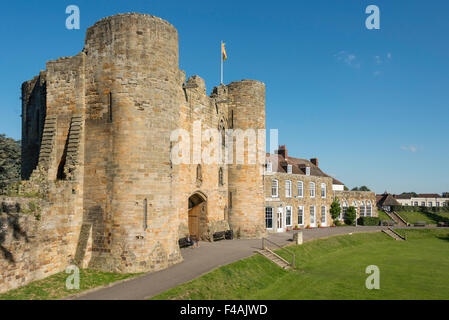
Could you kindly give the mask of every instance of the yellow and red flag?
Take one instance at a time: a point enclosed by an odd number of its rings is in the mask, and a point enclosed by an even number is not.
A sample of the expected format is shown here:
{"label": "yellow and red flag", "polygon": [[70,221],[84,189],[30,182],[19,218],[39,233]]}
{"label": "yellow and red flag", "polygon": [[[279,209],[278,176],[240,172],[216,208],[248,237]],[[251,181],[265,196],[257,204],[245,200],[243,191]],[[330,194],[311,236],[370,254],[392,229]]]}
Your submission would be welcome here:
{"label": "yellow and red flag", "polygon": [[224,62],[227,58],[227,56],[225,48],[225,43],[222,42],[222,58]]}

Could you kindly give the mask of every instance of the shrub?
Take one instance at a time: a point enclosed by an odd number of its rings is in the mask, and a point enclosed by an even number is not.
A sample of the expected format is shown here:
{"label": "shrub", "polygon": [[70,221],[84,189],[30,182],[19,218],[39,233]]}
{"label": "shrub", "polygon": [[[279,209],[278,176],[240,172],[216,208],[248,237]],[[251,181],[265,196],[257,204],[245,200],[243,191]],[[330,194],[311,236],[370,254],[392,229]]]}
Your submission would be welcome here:
{"label": "shrub", "polygon": [[330,213],[333,220],[337,220],[339,217],[341,208],[339,202],[338,203],[338,198],[335,198],[332,203],[330,207]]}
{"label": "shrub", "polygon": [[355,207],[351,206],[347,209],[344,219],[345,224],[350,225],[355,225],[356,213]]}
{"label": "shrub", "polygon": [[358,218],[358,225],[369,226],[376,226],[380,224],[380,219],[377,217],[362,217]]}

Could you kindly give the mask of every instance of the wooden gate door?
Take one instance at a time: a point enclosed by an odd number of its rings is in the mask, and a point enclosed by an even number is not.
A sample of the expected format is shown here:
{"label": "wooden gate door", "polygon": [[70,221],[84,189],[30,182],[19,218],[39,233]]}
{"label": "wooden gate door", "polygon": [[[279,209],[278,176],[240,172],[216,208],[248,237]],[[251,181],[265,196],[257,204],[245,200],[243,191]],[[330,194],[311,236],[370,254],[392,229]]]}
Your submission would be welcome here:
{"label": "wooden gate door", "polygon": [[189,231],[190,235],[196,237],[198,240],[199,234],[199,220],[201,209],[201,204],[189,209],[188,215],[189,227]]}

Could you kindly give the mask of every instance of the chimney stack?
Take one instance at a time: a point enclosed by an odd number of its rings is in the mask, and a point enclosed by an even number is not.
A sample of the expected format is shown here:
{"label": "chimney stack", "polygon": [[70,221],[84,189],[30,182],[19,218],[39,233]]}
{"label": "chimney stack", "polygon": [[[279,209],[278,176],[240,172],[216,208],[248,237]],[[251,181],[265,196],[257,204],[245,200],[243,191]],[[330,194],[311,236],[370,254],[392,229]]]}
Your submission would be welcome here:
{"label": "chimney stack", "polygon": [[318,158],[313,158],[309,160],[311,161],[310,162],[316,166],[317,168],[318,166]]}
{"label": "chimney stack", "polygon": [[279,147],[277,151],[277,154],[279,154],[283,156],[285,160],[286,158],[287,160],[287,150],[285,145],[279,145]]}

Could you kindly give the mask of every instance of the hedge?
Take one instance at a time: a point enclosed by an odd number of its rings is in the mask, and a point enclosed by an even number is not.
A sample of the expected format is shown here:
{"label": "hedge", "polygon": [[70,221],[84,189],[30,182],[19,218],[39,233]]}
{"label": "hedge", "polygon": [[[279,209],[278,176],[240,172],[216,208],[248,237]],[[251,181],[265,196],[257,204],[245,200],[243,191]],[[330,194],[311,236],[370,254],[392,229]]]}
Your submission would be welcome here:
{"label": "hedge", "polygon": [[380,223],[380,219],[377,217],[359,217],[358,220],[358,225],[367,226],[378,226]]}
{"label": "hedge", "polygon": [[440,212],[445,213],[449,212],[449,206],[437,207],[417,206],[394,206],[393,205],[392,210],[398,212],[404,211],[405,212],[432,212],[436,213]]}

